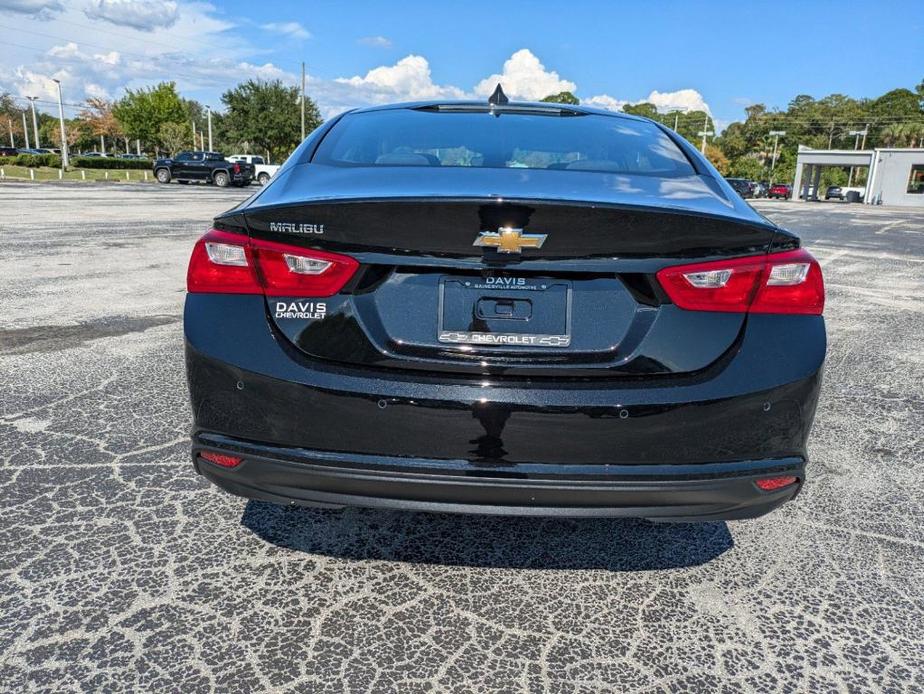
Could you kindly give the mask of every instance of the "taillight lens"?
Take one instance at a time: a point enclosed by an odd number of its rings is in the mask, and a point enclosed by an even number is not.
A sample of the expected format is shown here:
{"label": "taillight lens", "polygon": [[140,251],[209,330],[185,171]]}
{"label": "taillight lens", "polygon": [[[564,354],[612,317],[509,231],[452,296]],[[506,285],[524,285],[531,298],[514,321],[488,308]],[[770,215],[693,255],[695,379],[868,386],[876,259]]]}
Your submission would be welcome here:
{"label": "taillight lens", "polygon": [[821,315],[824,307],[824,287],[821,269],[816,260],[803,248],[795,251],[668,267],[657,272],[658,280],[673,302],[682,309],[699,311],[736,312]]}
{"label": "taillight lens", "polygon": [[359,264],[356,260],[348,256],[291,246],[284,244],[254,239],[252,242],[267,296],[306,297],[327,297],[336,294],[354,274]]}
{"label": "taillight lens", "polygon": [[193,250],[187,274],[187,289],[192,293],[264,294],[268,296],[303,297],[329,297],[339,292],[360,265],[355,259],[346,256],[263,240],[252,240],[242,235],[212,229],[199,240]]}

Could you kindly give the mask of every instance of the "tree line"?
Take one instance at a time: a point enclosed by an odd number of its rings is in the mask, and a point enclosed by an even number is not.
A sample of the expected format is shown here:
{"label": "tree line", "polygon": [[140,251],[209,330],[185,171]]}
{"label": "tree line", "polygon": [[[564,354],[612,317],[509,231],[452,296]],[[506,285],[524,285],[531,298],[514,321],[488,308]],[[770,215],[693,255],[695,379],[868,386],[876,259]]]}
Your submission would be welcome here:
{"label": "tree line", "polygon": [[[876,98],[854,98],[841,94],[833,94],[817,99],[809,95],[799,95],[790,101],[786,109],[769,109],[763,104],[754,104],[745,109],[746,116],[743,121],[730,123],[721,134],[707,137],[706,155],[723,175],[759,180],[770,180],[771,174],[774,181],[791,182],[794,177],[798,145],[819,149],[844,149],[888,147],[924,147],[924,79],[913,88],[895,88]],[[624,106],[624,111],[650,118],[674,129],[698,148],[702,145],[702,132],[716,132],[712,118],[704,111],[660,112],[651,102]],[[847,181],[848,171],[832,168],[824,171],[823,184],[843,184]],[[576,104],[578,100],[572,93],[549,95],[545,100]],[[775,166],[772,158],[776,143]],[[773,136],[774,131],[786,134]],[[861,184],[864,172],[859,172]]]}
{"label": "tree line", "polygon": [[[135,90],[127,89],[123,97],[117,101],[95,98],[88,99],[77,116],[65,120],[69,151],[141,152],[154,155],[175,153],[185,149],[208,148],[208,107],[195,100],[182,98],[173,82],[163,82],[154,86]],[[275,162],[283,161],[301,140],[301,105],[299,90],[280,81],[247,80],[221,95],[222,111],[214,110],[211,114],[212,149],[226,153],[241,152],[260,154]],[[9,93],[0,96],[0,116],[13,134],[18,147],[25,145],[21,124],[24,110]],[[61,146],[59,119],[43,112],[39,117],[39,135],[42,146]],[[321,124],[319,109],[310,98],[306,98],[305,119],[306,133]],[[26,112],[26,123],[32,138],[31,113]]]}
{"label": "tree line", "polygon": [[[798,146],[845,149],[883,147],[924,147],[924,79],[914,89],[896,88],[876,98],[855,98],[836,93],[817,99],[808,95],[797,95],[783,111],[756,104],[747,107],[744,121],[730,123],[720,135],[711,116],[703,111],[662,112],[652,103],[627,104],[623,111],[653,119],[671,128],[700,148],[706,131],[705,153],[722,174],[760,180],[792,181]],[[122,98],[114,102],[98,98],[89,98],[77,116],[66,120],[68,145],[76,151],[96,150],[105,145],[111,151],[135,151],[139,144],[142,151],[155,154],[208,147],[207,107],[197,101],[181,97],[172,81],[147,88],[126,91]],[[211,115],[213,150],[262,154],[277,162],[287,157],[300,141],[300,91],[279,81],[248,80],[221,94],[222,111],[214,110]],[[23,109],[10,94],[0,94],[0,115],[21,138]],[[61,145],[58,119],[48,114],[39,115],[39,132],[42,144]],[[322,122],[315,102],[306,99],[306,133]],[[546,97],[545,101],[578,105],[579,99],[568,91]],[[824,183],[846,183],[847,171],[826,169]],[[31,131],[31,113],[26,116]]]}

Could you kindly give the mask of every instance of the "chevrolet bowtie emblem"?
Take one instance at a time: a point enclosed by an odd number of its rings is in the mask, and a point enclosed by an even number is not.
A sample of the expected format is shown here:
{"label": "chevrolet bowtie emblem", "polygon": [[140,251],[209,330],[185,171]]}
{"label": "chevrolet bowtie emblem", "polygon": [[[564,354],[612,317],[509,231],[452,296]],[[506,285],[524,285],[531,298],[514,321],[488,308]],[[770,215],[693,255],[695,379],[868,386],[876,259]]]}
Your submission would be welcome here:
{"label": "chevrolet bowtie emblem", "polygon": [[523,248],[540,248],[548,235],[542,234],[532,234],[524,233],[522,229],[507,227],[500,227],[497,232],[482,231],[474,242],[473,246],[494,248],[500,253],[511,254],[520,254]]}

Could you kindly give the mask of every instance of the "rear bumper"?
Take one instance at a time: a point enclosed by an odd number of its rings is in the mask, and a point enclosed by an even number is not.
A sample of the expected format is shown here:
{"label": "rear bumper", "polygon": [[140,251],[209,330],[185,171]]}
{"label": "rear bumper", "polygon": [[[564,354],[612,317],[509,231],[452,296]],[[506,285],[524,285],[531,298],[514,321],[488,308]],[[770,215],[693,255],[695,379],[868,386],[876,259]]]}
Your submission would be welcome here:
{"label": "rear bumper", "polygon": [[[690,466],[578,466],[568,465],[474,466],[468,461],[424,460],[341,454],[253,443],[200,431],[193,440],[193,461],[198,472],[220,487],[239,496],[287,504],[332,507],[352,506],[423,511],[509,515],[589,517],[640,517],[662,521],[703,521],[754,518],[772,510],[798,495],[804,476],[804,461],[797,458]],[[759,478],[786,474],[796,476],[799,482],[775,492],[762,492],[754,483]],[[223,468],[199,457],[201,451],[217,451],[245,458],[236,468]]]}
{"label": "rear bumper", "polygon": [[[825,347],[824,324],[819,316],[756,316],[749,321],[737,353],[715,373],[657,383],[617,380],[558,382],[455,379],[427,374],[352,368],[301,359],[267,321],[263,297],[189,295],[186,318],[187,368],[194,418],[193,449],[198,471],[235,494],[287,503],[348,505],[464,512],[551,515],[604,515],[672,519],[725,519],[758,516],[794,497],[804,477],[806,446],[819,391]],[[197,459],[201,449],[240,453],[246,462],[231,470]],[[756,488],[754,479],[787,473],[799,477],[799,484],[768,494]]]}

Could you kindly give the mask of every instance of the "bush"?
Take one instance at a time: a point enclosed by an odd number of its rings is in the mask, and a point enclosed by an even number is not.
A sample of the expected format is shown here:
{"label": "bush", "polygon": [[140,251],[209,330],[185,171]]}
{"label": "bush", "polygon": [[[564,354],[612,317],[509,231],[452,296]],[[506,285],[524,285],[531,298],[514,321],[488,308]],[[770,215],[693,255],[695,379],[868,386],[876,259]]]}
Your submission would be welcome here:
{"label": "bush", "polygon": [[151,169],[152,165],[152,161],[147,159],[141,160],[123,159],[115,157],[95,157],[73,156],[70,161],[71,165],[81,168],[104,169]]}
{"label": "bush", "polygon": [[8,163],[32,168],[39,167],[46,167],[61,168],[61,156],[54,154],[18,154],[15,158],[11,157],[7,158],[13,160]]}

